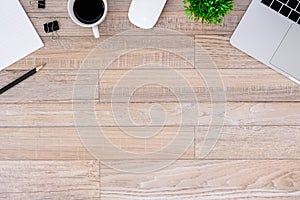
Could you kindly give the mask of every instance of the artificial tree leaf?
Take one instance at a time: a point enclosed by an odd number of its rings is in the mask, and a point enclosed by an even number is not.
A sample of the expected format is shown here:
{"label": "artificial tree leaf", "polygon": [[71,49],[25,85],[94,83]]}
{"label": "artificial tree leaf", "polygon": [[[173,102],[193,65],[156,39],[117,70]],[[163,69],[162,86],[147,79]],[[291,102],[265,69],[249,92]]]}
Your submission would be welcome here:
{"label": "artificial tree leaf", "polygon": [[184,6],[184,13],[188,16],[190,20],[197,22],[201,19],[201,23],[211,24],[212,23],[217,24],[221,23],[225,15],[230,13],[233,9],[233,0],[183,0],[183,3],[187,5]]}

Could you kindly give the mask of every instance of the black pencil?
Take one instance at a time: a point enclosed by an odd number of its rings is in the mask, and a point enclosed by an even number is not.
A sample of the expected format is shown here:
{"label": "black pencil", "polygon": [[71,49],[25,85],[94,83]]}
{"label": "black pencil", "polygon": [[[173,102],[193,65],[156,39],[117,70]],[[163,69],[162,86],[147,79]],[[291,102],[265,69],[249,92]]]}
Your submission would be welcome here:
{"label": "black pencil", "polygon": [[1,94],[18,84],[23,81],[29,77],[33,75],[45,66],[45,64],[42,65],[37,67],[28,72],[19,78],[12,82],[6,86],[0,89],[0,94]]}

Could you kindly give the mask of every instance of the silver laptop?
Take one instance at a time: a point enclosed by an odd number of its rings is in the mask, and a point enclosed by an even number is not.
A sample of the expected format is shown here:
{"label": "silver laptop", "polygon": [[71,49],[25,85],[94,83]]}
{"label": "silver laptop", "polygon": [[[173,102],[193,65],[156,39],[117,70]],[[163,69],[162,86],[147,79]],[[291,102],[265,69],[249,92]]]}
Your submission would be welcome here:
{"label": "silver laptop", "polygon": [[300,0],[253,0],[241,21],[230,40],[232,45],[246,53],[270,67],[286,76],[300,85]]}

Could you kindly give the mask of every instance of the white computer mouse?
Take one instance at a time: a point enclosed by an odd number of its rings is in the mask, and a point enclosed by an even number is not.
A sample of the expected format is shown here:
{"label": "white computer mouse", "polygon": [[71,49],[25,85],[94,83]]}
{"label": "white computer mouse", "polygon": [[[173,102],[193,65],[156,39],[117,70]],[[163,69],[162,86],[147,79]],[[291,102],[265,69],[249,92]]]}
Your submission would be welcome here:
{"label": "white computer mouse", "polygon": [[153,27],[157,22],[160,16],[167,1],[168,0],[132,0],[129,10],[128,15],[130,22],[138,27],[145,29],[149,29]]}

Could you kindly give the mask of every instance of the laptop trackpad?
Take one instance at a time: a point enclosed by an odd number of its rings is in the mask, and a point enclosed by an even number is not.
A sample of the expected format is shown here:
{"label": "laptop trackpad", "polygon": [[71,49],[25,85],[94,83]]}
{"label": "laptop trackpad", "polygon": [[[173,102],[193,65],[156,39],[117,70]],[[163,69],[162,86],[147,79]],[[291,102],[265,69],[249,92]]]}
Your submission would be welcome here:
{"label": "laptop trackpad", "polygon": [[300,28],[298,25],[292,24],[288,32],[277,50],[273,56],[270,62],[271,64],[292,76],[295,78],[300,79]]}

